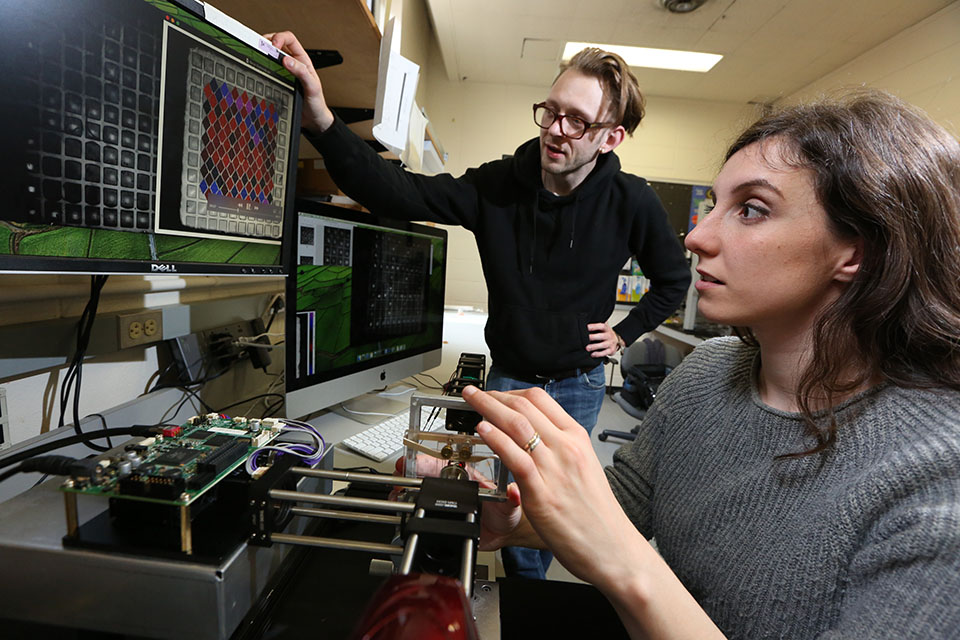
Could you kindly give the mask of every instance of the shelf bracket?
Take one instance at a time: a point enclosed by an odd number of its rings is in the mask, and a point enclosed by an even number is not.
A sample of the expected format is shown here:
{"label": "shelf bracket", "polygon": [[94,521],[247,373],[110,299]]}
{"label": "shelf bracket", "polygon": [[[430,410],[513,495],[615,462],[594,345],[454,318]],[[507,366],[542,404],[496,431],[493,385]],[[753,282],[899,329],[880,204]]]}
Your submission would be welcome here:
{"label": "shelf bracket", "polygon": [[320,69],[335,66],[343,63],[343,56],[336,50],[314,49],[305,49],[306,52],[315,68]]}
{"label": "shelf bracket", "polygon": [[355,123],[373,119],[376,111],[372,108],[346,107],[336,107],[330,106],[341,119],[345,123],[349,125]]}

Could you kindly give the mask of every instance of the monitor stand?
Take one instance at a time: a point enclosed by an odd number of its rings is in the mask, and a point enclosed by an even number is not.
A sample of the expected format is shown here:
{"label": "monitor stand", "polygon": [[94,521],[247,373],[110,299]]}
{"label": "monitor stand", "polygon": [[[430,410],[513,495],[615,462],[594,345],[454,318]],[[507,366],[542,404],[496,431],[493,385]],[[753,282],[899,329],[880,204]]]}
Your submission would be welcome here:
{"label": "monitor stand", "polygon": [[399,396],[402,400],[395,397],[386,397],[375,394],[365,394],[338,404],[330,409],[332,412],[363,424],[373,424],[381,422],[389,417],[410,410],[409,396]]}

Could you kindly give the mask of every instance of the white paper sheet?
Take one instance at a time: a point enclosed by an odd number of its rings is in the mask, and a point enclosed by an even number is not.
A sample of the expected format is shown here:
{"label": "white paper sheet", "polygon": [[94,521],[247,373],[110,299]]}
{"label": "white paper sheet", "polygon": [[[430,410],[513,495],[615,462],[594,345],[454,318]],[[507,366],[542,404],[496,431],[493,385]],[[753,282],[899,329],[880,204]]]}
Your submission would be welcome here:
{"label": "white paper sheet", "polygon": [[394,35],[395,18],[391,18],[381,42],[373,133],[375,138],[389,150],[401,157],[407,143],[411,116],[419,75],[419,65],[405,58],[393,50],[392,43]]}

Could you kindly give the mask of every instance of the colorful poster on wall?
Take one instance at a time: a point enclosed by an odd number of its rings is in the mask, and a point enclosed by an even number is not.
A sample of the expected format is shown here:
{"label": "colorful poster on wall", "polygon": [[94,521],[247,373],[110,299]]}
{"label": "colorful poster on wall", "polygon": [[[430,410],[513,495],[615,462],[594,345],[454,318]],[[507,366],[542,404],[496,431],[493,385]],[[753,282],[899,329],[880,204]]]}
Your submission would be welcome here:
{"label": "colorful poster on wall", "polygon": [[694,185],[691,192],[690,211],[688,233],[695,227],[699,219],[708,212],[712,205],[713,201],[713,195],[711,186],[698,185]]}
{"label": "colorful poster on wall", "polygon": [[643,275],[638,275],[636,276],[631,276],[632,280],[632,287],[630,301],[633,302],[639,302],[642,297],[649,289],[649,282]]}
{"label": "colorful poster on wall", "polygon": [[628,302],[630,298],[632,286],[631,280],[631,276],[627,275],[620,275],[618,281],[616,301],[621,302]]}

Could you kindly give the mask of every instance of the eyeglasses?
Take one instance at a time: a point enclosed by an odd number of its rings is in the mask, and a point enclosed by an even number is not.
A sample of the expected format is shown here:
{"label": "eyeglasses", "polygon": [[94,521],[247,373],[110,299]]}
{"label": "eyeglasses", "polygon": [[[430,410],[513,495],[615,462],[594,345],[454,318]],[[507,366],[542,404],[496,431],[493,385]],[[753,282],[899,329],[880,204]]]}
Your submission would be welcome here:
{"label": "eyeglasses", "polygon": [[560,134],[572,139],[579,139],[583,137],[587,130],[614,124],[609,122],[588,122],[580,117],[558,113],[544,103],[533,104],[534,122],[543,129],[548,129],[555,121],[559,121]]}

